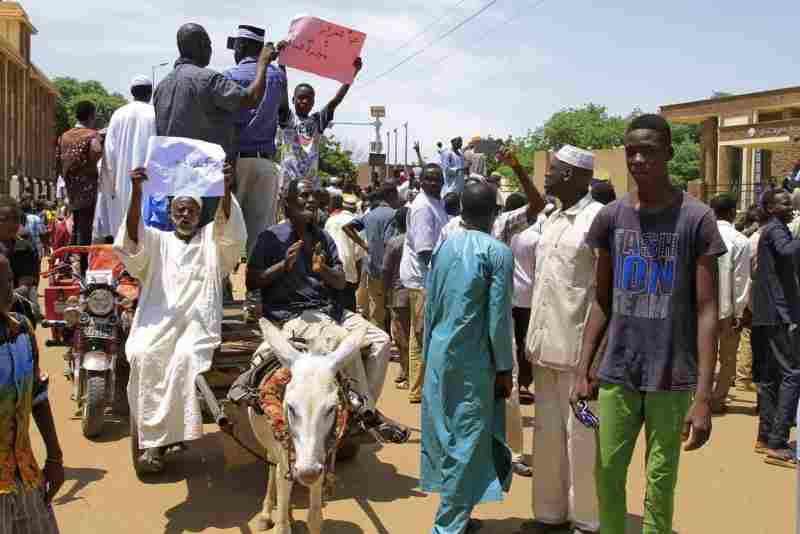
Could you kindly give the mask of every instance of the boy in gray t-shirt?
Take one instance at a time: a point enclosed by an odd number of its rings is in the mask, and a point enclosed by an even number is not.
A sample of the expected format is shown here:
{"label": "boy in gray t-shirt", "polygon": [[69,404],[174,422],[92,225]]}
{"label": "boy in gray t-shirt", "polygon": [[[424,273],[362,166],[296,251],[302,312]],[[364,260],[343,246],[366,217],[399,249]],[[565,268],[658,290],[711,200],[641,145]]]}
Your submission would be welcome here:
{"label": "boy in gray t-shirt", "polygon": [[[597,479],[601,529],[604,534],[624,534],[626,513],[626,476],[638,436],[644,423],[648,443],[647,476],[644,522],[649,532],[671,532],[681,442],[686,440],[685,451],[702,447],[712,433],[710,400],[716,356],[718,303],[717,298],[717,257],[726,251],[711,209],[672,185],[666,168],[673,154],[669,124],[658,115],[642,115],[632,121],[624,138],[628,167],[639,189],[606,206],[595,219],[586,239],[597,255],[595,299],[586,328],[573,401],[592,397],[599,381],[599,415]],[[596,350],[607,333],[607,346],[596,376],[590,376]]]}

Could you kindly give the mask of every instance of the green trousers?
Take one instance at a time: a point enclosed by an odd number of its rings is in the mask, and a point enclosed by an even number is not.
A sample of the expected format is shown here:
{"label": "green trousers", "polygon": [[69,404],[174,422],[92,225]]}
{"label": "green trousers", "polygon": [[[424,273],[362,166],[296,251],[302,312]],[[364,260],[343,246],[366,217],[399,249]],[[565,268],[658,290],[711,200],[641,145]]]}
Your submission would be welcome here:
{"label": "green trousers", "polygon": [[596,480],[602,534],[624,534],[627,514],[626,493],[627,474],[639,433],[645,424],[647,485],[642,534],[671,534],[674,505],[674,497],[678,474],[682,427],[692,399],[692,392],[638,392],[619,385],[602,384],[599,395],[599,426],[596,471]]}

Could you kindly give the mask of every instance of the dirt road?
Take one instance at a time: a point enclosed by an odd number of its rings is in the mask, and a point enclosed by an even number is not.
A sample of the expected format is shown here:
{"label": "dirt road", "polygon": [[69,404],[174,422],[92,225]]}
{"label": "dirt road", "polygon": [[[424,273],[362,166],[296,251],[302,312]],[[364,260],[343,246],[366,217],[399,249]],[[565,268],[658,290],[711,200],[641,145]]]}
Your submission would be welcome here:
{"label": "dirt road", "polygon": [[[63,349],[49,348],[42,351],[43,367],[52,375],[50,397],[65,455],[67,481],[54,504],[62,533],[169,534],[202,532],[255,533],[255,520],[265,495],[266,469],[211,425],[205,427],[207,435],[170,466],[167,474],[146,484],[135,477],[130,461],[127,419],[110,423],[101,439],[91,443],[81,436],[80,421],[71,418],[70,389],[61,374]],[[755,426],[753,395],[737,392],[731,413],[716,419],[711,443],[701,451],[683,455],[676,507],[676,531],[682,534],[789,534],[794,531],[794,471],[767,465],[751,451]],[[325,509],[325,534],[425,534],[429,531],[439,498],[425,495],[416,489],[419,466],[419,432],[415,431],[410,444],[363,448],[355,461],[339,465],[337,492]],[[530,516],[531,479],[516,478],[506,502],[478,507],[476,516],[486,520],[484,533],[511,534]],[[405,395],[390,384],[398,368],[393,363],[381,407],[384,412],[415,429],[419,429],[419,409],[406,404]],[[640,532],[643,494],[643,448],[640,441],[630,473],[629,492],[630,532]],[[306,500],[304,493],[296,492],[296,532],[305,533]],[[524,407],[526,448],[530,449],[534,408]],[[43,459],[42,441],[34,429],[34,444]],[[40,330],[40,344],[49,334]]]}

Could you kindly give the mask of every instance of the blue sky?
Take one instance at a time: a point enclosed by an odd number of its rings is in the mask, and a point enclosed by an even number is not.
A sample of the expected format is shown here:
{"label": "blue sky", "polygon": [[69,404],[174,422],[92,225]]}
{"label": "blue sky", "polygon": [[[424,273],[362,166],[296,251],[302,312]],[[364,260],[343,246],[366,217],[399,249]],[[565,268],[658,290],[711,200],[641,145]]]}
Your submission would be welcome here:
{"label": "blue sky", "polygon": [[[636,107],[649,111],[665,104],[706,98],[715,90],[739,93],[796,85],[800,11],[798,0],[633,2],[577,0],[500,0],[450,37],[434,43],[417,58],[374,83],[365,83],[411,54],[420,50],[491,0],[400,0],[389,3],[359,0],[296,1],[275,7],[268,2],[249,0],[146,0],[124,3],[117,0],[81,0],[78,4],[56,0],[22,1],[40,35],[33,37],[33,59],[48,75],[100,80],[108,87],[128,95],[128,81],[138,73],[150,73],[150,65],[176,59],[175,32],[182,23],[192,21],[205,25],[211,35],[214,49],[211,67],[221,70],[232,64],[232,54],[225,49],[225,39],[240,23],[266,26],[275,41],[284,36],[291,19],[301,12],[367,32],[363,71],[336,116],[340,121],[367,121],[369,105],[386,104],[390,130],[408,121],[410,139],[421,141],[426,155],[431,155],[436,140],[446,141],[456,135],[520,135],[541,125],[554,111],[591,102],[606,105],[613,114],[626,114]],[[332,133],[363,153],[374,134],[369,128],[336,126]],[[335,93],[338,83],[290,69],[290,85],[308,81],[316,86],[319,104]],[[401,49],[397,49],[428,26],[429,30]],[[403,160],[402,133],[399,148]]]}

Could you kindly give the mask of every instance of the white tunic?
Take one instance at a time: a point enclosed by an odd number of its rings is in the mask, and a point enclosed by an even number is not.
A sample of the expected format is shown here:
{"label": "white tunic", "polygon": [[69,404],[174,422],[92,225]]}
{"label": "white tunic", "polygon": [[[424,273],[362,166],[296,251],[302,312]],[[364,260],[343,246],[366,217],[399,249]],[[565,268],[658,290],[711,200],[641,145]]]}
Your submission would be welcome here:
{"label": "white tunic", "polygon": [[149,104],[135,101],[120,108],[114,112],[108,127],[100,170],[100,178],[97,204],[93,228],[93,236],[100,239],[107,236],[116,236],[118,229],[122,226],[127,209],[130,203],[131,191],[130,173],[135,168],[144,166],[150,137],[156,135],[154,107]]}
{"label": "white tunic", "polygon": [[119,229],[114,246],[129,272],[140,281],[140,297],[126,349],[131,368],[128,395],[131,411],[137,415],[140,448],[145,449],[198,439],[202,436],[202,417],[195,382],[196,377],[210,368],[214,351],[221,342],[221,323],[223,315],[222,279],[235,269],[247,237],[242,213],[236,201],[232,199],[231,217],[225,222],[221,202],[214,221],[202,228],[188,244],[175,235],[139,225],[139,245],[129,241],[125,225]]}

